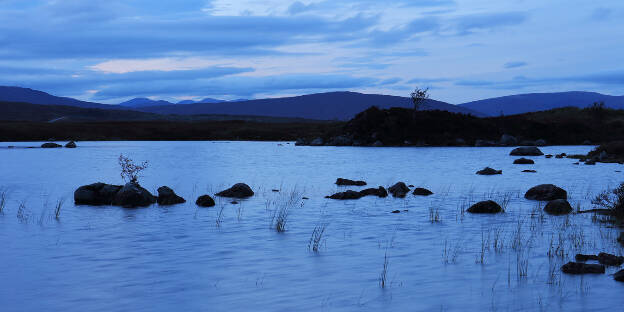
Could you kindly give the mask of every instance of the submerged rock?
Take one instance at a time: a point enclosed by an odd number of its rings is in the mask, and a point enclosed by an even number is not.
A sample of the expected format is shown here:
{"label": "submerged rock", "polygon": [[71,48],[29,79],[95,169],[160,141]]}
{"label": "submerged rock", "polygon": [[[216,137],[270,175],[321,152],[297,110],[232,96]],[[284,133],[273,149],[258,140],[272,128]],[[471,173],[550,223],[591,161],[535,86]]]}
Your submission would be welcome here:
{"label": "submerged rock", "polygon": [[345,186],[363,186],[367,184],[365,181],[359,181],[341,178],[338,178],[335,183],[336,185]]}
{"label": "submerged rock", "polygon": [[250,197],[254,195],[254,193],[250,187],[247,184],[243,183],[238,183],[227,189],[222,191],[214,195],[224,197],[245,198]]}
{"label": "submerged rock", "polygon": [[513,149],[510,153],[511,156],[539,156],[544,155],[540,149],[534,146],[524,146]]}
{"label": "submerged rock", "polygon": [[611,254],[602,252],[598,254],[598,260],[601,264],[609,266],[619,266],[623,264],[624,262],[624,257],[622,256],[618,256]]}
{"label": "submerged rock", "polygon": [[186,201],[185,199],[179,196],[170,188],[166,186],[162,186],[157,189],[158,194],[157,203],[160,205],[172,205],[176,204],[185,203]]}
{"label": "submerged rock", "polygon": [[363,196],[367,196],[372,195],[377,196],[381,198],[384,198],[388,196],[388,192],[387,191],[384,187],[380,186],[377,188],[368,188],[361,191],[360,192]]}
{"label": "submerged rock", "polygon": [[342,192],[336,193],[330,196],[325,197],[327,198],[341,200],[349,200],[358,199],[364,196],[362,193],[356,191],[348,190],[344,192]]}
{"label": "submerged rock", "polygon": [[547,154],[546,156],[545,154],[545,158],[551,158],[554,156],[551,154]]}
{"label": "submerged rock", "polygon": [[41,146],[41,148],[60,148],[63,146],[61,145],[56,143],[50,142],[46,143],[43,143]]}
{"label": "submerged rock", "polygon": [[563,199],[556,199],[548,202],[544,208],[545,212],[551,215],[561,215],[568,214],[573,211],[572,207],[571,206],[567,200]]}
{"label": "submerged rock", "polygon": [[215,206],[215,202],[213,198],[211,196],[207,195],[202,195],[198,197],[195,204],[201,207],[210,207]]}
{"label": "submerged rock", "polygon": [[600,264],[588,264],[580,262],[568,262],[561,267],[562,272],[569,274],[601,274],[605,273],[605,266]]}
{"label": "submerged rock", "polygon": [[156,197],[154,196],[148,191],[135,182],[127,182],[115,195],[113,201],[113,205],[121,206],[126,208],[143,207],[148,206],[156,202]]}
{"label": "submerged rock", "polygon": [[77,146],[75,142],[73,141],[68,142],[65,146],[65,148],[76,148]]}
{"label": "submerged rock", "polygon": [[425,188],[417,187],[419,188],[415,188],[413,192],[413,195],[424,196],[428,196],[433,194],[434,193]]}
{"label": "submerged rock", "polygon": [[117,193],[122,187],[121,185],[112,185],[99,182],[79,187],[74,193],[74,201],[76,205],[112,205],[114,198]]}
{"label": "submerged rock", "polygon": [[499,204],[491,200],[486,200],[488,201],[482,201],[477,203],[473,205],[467,209],[467,212],[472,213],[490,213],[490,214],[502,212],[502,209]]}
{"label": "submerged rock", "polygon": [[476,172],[476,174],[481,175],[493,175],[502,174],[502,170],[497,170],[489,167],[485,167],[485,168]]}
{"label": "submerged rock", "polygon": [[514,160],[513,164],[534,164],[534,161],[531,159],[523,158],[519,158]]}
{"label": "submerged rock", "polygon": [[527,199],[532,200],[545,201],[549,201],[559,199],[567,199],[567,192],[561,188],[558,187],[552,184],[542,184],[533,187],[526,192],[524,196]]}
{"label": "submerged rock", "polygon": [[522,170],[522,172],[529,173],[535,173],[538,171],[530,169],[525,169],[527,170]]}
{"label": "submerged rock", "polygon": [[406,195],[410,190],[404,182],[399,182],[388,188],[388,192],[392,194],[394,198],[395,197],[404,198]]}

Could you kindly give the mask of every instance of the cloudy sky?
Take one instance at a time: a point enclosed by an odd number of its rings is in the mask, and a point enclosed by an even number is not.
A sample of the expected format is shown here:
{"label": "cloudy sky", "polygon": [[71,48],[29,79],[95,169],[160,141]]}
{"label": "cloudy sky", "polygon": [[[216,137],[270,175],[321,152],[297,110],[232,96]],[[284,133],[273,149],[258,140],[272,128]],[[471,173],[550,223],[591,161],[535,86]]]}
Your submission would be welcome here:
{"label": "cloudy sky", "polygon": [[174,100],[204,98],[259,98],[342,90],[407,96],[415,86],[429,87],[433,98],[453,103],[517,93],[585,90],[621,95],[624,91],[624,0],[587,1],[583,0],[405,0],[389,1],[367,0],[211,0],[162,1],[142,0],[0,0],[0,85],[24,86],[59,95],[106,103],[114,103],[134,97]]}

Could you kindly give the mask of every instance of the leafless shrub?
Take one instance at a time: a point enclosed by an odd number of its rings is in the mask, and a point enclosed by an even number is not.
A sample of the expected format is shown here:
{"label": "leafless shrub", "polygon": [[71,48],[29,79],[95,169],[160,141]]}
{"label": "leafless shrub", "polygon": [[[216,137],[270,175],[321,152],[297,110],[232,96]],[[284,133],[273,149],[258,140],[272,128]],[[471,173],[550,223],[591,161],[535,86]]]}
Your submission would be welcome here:
{"label": "leafless shrub", "polygon": [[0,190],[0,214],[3,214],[4,212],[4,208],[6,204],[7,194],[7,190],[2,188]]}
{"label": "leafless shrub", "polygon": [[23,223],[27,223],[29,220],[31,215],[29,211],[27,209],[25,203],[25,201],[21,201],[18,207],[17,215],[16,215],[18,220]]}
{"label": "leafless shrub", "polygon": [[138,182],[139,173],[144,170],[148,167],[148,161],[145,161],[139,164],[135,164],[132,159],[127,157],[122,154],[121,153],[118,159],[121,170],[120,174],[122,178],[125,182]]}
{"label": "leafless shrub", "polygon": [[62,198],[58,200],[57,200],[54,211],[55,219],[59,221],[62,205],[63,207],[64,201],[66,199]]}
{"label": "leafless shrub", "polygon": [[387,249],[384,255],[384,260],[382,272],[380,274],[379,280],[379,284],[382,289],[386,287],[387,283],[388,269],[389,263],[387,253]]}

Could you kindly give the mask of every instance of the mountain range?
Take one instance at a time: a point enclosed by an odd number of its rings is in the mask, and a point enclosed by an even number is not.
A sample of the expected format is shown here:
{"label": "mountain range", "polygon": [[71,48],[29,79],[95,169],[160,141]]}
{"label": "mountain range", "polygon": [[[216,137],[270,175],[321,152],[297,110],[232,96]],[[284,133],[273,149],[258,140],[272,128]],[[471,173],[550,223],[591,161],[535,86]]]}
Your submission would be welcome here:
{"label": "mountain range", "polygon": [[[29,120],[40,120],[39,116],[60,116],[63,110],[76,116],[89,116],[89,120],[101,117],[116,120],[127,118],[131,120],[144,118],[151,121],[155,117],[177,115],[185,119],[193,115],[215,115],[221,119],[257,116],[288,118],[298,118],[318,120],[347,120],[371,106],[382,108],[397,107],[412,107],[411,99],[407,97],[349,92],[345,91],[321,93],[288,97],[251,100],[237,100],[229,101],[207,98],[199,101],[185,100],[175,104],[167,101],[144,98],[137,98],[115,105],[83,101],[66,97],[57,97],[41,91],[25,88],[0,86],[0,102],[6,102],[0,108],[0,120],[17,120],[14,118],[25,118]],[[424,109],[432,110],[436,109],[473,115],[481,117],[517,114],[569,106],[582,107],[590,106],[594,102],[604,102],[608,108],[624,109],[624,96],[614,96],[591,92],[571,91],[573,92],[520,94],[486,99],[455,105],[430,99],[425,102]],[[60,106],[88,109],[110,110],[112,112],[81,112],[67,108],[57,109],[43,107],[45,106]],[[24,104],[22,108],[15,103],[37,104],[35,106]]]}

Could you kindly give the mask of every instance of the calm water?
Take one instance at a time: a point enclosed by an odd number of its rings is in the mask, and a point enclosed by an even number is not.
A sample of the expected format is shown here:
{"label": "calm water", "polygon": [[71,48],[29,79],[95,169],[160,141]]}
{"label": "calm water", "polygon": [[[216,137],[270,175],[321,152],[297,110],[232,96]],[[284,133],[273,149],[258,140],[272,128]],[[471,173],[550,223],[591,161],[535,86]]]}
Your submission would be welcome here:
{"label": "calm water", "polygon": [[[559,274],[559,265],[572,260],[576,252],[596,253],[600,251],[623,254],[616,242],[617,230],[595,224],[588,213],[559,218],[541,214],[538,203],[524,200],[522,194],[533,185],[551,182],[567,189],[572,204],[591,209],[590,200],[595,194],[624,180],[618,164],[573,165],[574,160],[534,157],[536,165],[513,165],[509,148],[397,148],[299,147],[269,142],[80,142],[78,149],[0,149],[0,186],[8,190],[7,206],[0,218],[0,301],[3,311],[274,311],[312,310],[323,311],[379,310],[398,311],[533,310],[576,311],[621,308],[624,284],[614,282],[611,276],[618,268],[608,268],[606,275],[566,276]],[[95,182],[121,183],[117,161],[120,152],[138,161],[148,160],[150,165],[139,181],[151,192],[166,184],[189,201],[179,206],[136,208],[73,206],[73,192],[78,186]],[[333,201],[323,197],[343,189],[333,184],[337,177],[366,180],[371,187],[390,185],[398,181],[431,189],[436,195],[425,198],[410,195],[405,199],[367,197],[356,201]],[[234,205],[223,199],[213,208],[197,208],[193,202],[198,195],[212,194],[237,182],[247,182],[257,195]],[[462,207],[482,199],[509,200],[506,213],[493,216],[462,214]],[[310,198],[290,205],[286,233],[278,233],[271,226],[274,210],[287,204],[289,196]],[[310,252],[307,244],[316,225],[327,224],[320,253]],[[590,146],[542,147],[544,153],[587,153]],[[504,170],[501,176],[478,176],[473,173],[486,166]],[[388,267],[386,288],[378,286],[386,255]],[[58,221],[53,216],[54,204],[60,199],[66,199]],[[7,145],[27,146],[35,143],[1,143]],[[438,214],[440,222],[431,222],[431,216]],[[389,213],[394,209],[409,210],[398,214]],[[521,173],[530,167],[538,173]]]}

